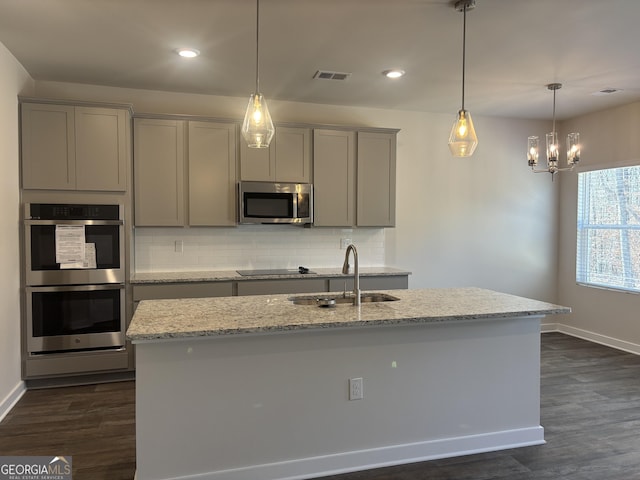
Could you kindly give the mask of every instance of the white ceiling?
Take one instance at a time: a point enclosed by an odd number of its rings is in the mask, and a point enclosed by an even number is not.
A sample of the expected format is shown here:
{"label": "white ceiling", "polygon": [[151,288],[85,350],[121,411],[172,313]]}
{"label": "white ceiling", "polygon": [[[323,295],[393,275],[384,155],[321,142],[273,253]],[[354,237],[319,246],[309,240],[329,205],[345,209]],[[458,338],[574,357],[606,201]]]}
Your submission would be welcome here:
{"label": "white ceiling", "polygon": [[[148,89],[247,97],[255,88],[255,46],[256,0],[0,0],[0,40],[35,79]],[[267,99],[451,113],[461,108],[462,14],[454,10],[452,0],[260,0],[260,87]],[[465,106],[472,114],[532,118],[551,118],[552,94],[544,85],[556,81],[565,85],[557,94],[557,116],[562,119],[640,99],[640,0],[477,0],[477,8],[467,13],[467,77]],[[318,69],[352,73],[347,81],[312,79]],[[192,46],[203,53],[191,61],[175,55],[175,47]],[[408,74],[398,81],[385,78],[380,72],[395,67],[404,69]],[[612,95],[592,95],[606,87],[623,90]]]}

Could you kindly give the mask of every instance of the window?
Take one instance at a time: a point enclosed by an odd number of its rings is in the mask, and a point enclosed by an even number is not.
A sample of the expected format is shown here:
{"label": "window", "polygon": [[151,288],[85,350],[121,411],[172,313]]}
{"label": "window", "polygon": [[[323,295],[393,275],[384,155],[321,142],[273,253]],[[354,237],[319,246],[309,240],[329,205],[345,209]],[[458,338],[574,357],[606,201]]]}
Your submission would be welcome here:
{"label": "window", "polygon": [[581,284],[627,291],[640,292],[640,166],[633,166],[578,173],[578,210],[576,280]]}

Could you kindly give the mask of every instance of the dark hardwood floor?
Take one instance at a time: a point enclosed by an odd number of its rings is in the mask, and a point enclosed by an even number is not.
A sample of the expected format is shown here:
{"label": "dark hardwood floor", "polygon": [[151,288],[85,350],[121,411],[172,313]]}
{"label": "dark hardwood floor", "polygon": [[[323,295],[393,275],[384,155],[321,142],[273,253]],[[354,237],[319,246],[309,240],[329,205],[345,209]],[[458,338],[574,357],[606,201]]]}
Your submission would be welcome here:
{"label": "dark hardwood floor", "polygon": [[63,455],[72,456],[73,480],[132,480],[135,472],[135,385],[133,381],[122,382],[27,391],[17,404],[0,424],[0,455],[39,455],[46,456]]}
{"label": "dark hardwood floor", "polygon": [[[413,464],[328,477],[323,480],[546,480],[551,479],[574,480],[640,480],[640,357],[560,334],[551,333],[542,335],[541,412],[547,443],[543,445]],[[134,477],[135,463],[134,382],[123,382],[110,384],[28,391],[0,425],[0,455],[73,455],[74,480],[129,480]]]}

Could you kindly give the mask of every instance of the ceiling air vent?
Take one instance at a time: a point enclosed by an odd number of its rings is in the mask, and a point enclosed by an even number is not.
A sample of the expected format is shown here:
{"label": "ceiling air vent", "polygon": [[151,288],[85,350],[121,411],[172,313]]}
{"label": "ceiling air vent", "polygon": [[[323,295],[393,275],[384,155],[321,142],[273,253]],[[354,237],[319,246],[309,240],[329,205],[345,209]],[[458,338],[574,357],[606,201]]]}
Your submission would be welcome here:
{"label": "ceiling air vent", "polygon": [[348,79],[351,75],[351,73],[337,72],[329,71],[325,71],[317,70],[313,77],[315,79],[339,80],[343,81]]}
{"label": "ceiling air vent", "polygon": [[592,95],[599,96],[613,94],[621,91],[621,89],[613,88],[605,88],[596,92],[592,93]]}

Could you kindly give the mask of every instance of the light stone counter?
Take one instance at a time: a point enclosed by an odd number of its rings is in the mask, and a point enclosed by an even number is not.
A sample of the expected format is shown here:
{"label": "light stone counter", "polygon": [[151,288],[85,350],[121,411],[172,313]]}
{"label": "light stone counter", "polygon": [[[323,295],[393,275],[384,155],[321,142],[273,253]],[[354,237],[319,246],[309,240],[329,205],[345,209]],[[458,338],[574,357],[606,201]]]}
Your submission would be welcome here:
{"label": "light stone counter", "polygon": [[391,290],[384,292],[401,299],[397,301],[363,304],[360,308],[349,305],[339,305],[333,308],[321,308],[314,305],[294,305],[289,299],[293,295],[274,295],[143,301],[139,304],[127,333],[128,338],[134,343],[176,338],[283,332],[287,331],[384,325],[417,324],[503,318],[568,313],[570,309],[562,306],[478,288],[451,288],[444,289]]}
{"label": "light stone counter", "polygon": [[[276,295],[140,301],[127,335],[136,345],[136,479],[141,480],[167,480],[205,478],[211,480],[261,480],[308,479],[371,468],[545,443],[544,430],[540,423],[540,321],[545,315],[570,312],[566,307],[477,288],[385,291],[400,301],[327,308],[292,304],[287,295]],[[362,387],[355,390],[349,386],[357,381]]]}
{"label": "light stone counter", "polygon": [[[142,272],[133,274],[130,283],[142,285],[145,284],[152,284],[194,282],[211,282],[265,280],[288,279],[301,279],[347,277],[352,277],[353,274],[343,275],[340,268],[315,268],[311,267],[312,274],[301,274],[295,273],[280,275],[259,275],[243,276],[232,270],[226,271],[196,271],[174,272]],[[410,275],[411,272],[391,267],[360,267],[360,276],[385,276]]]}

